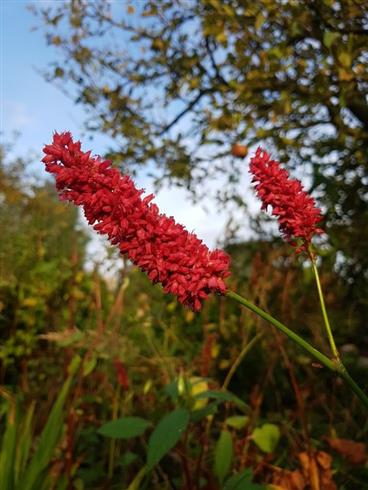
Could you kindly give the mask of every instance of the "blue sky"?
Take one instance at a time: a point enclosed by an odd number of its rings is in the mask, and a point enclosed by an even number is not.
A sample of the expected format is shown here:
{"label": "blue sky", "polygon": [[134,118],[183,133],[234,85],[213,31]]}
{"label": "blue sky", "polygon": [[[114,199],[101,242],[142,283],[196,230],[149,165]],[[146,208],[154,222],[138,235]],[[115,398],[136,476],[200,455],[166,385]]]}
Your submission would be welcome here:
{"label": "blue sky", "polygon": [[1,131],[6,142],[10,140],[12,132],[17,131],[21,132],[16,149],[22,152],[41,149],[44,143],[49,142],[53,130],[59,128],[69,128],[78,134],[83,118],[82,110],[75,105],[54,87],[46,82],[37,71],[46,65],[53,57],[52,49],[46,46],[40,31],[31,32],[31,28],[36,24],[36,20],[27,9],[28,1],[18,0],[2,0],[1,15],[2,20],[1,59],[2,71],[1,90],[2,111],[1,120]]}
{"label": "blue sky", "polygon": [[[49,142],[54,130],[70,130],[77,139],[83,139],[83,125],[84,117],[83,108],[75,103],[54,86],[44,80],[38,70],[45,68],[49,62],[54,61],[57,55],[51,46],[47,46],[41,30],[31,31],[38,21],[27,8],[29,0],[0,0],[1,16],[1,93],[1,108],[0,127],[2,142],[9,142],[14,131],[20,132],[15,149],[16,155],[24,155],[33,150],[40,157],[43,145]],[[165,188],[158,193],[156,201],[162,211],[170,215],[174,215],[177,220],[185,225],[190,231],[194,230],[208,245],[214,245],[217,239],[221,237],[226,216],[218,212],[210,201],[195,205],[191,204],[189,197],[184,190]],[[83,145],[85,149],[92,149],[94,154],[103,154],[107,148],[109,139],[103,136],[98,136]],[[152,183],[142,175],[137,177],[137,184],[150,192],[154,189]],[[38,0],[38,3],[46,4],[51,2]],[[43,175],[40,166],[40,178]],[[209,212],[204,211],[203,204]]]}

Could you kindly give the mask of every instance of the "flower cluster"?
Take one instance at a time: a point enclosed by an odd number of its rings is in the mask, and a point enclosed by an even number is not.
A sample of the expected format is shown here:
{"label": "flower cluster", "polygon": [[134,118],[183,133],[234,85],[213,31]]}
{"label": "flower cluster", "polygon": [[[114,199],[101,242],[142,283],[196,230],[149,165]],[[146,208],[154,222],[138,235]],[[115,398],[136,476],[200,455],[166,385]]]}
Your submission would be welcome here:
{"label": "flower cluster", "polygon": [[47,171],[55,175],[57,189],[61,198],[83,207],[88,222],[101,234],[107,235],[111,243],[118,246],[122,254],[126,254],[131,261],[145,271],[152,282],[162,284],[165,292],[175,294],[181,303],[197,311],[201,309],[202,302],[211,292],[226,293],[225,279],[229,274],[229,256],[221,250],[210,251],[206,245],[192,233],[188,232],[182,225],[176,223],[173,218],[160,214],[157,205],[152,203],[153,195],[142,197],[143,190],[138,190],[129,176],[124,176],[116,169],[111,167],[111,161],[104,161],[98,157],[91,157],[91,152],[81,152],[81,142],[73,142],[71,134],[67,132],[60,134],[54,133],[53,144],[45,146],[43,151],[46,155],[43,159]]}
{"label": "flower cluster", "polygon": [[[321,210],[315,206],[315,200],[304,190],[300,181],[290,178],[288,172],[280,166],[279,162],[272,160],[269,154],[261,148],[258,148],[255,155],[251,160],[250,165],[250,171],[253,176],[252,182],[256,183],[255,188],[258,196],[262,202],[262,209],[267,210],[268,205],[272,206],[272,214],[278,217],[280,231],[286,240],[294,246],[298,246],[297,251],[307,251],[308,247],[311,242],[313,236],[324,231],[316,226],[322,219]],[[296,242],[297,239],[301,240],[301,244]]]}

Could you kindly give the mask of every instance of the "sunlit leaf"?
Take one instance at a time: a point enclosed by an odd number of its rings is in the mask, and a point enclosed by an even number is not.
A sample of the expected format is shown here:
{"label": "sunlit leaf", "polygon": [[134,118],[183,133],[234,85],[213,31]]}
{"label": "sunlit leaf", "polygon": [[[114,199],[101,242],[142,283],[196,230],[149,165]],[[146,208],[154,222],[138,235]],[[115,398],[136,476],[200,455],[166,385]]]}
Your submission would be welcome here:
{"label": "sunlit leaf", "polygon": [[257,446],[263,451],[267,453],[273,452],[277,445],[280,438],[280,431],[277,425],[266,423],[261,427],[254,430],[252,434],[252,439]]}
{"label": "sunlit leaf", "polygon": [[249,417],[247,416],[231,416],[226,419],[225,422],[227,426],[237,429],[241,429],[245,427],[248,423],[249,421]]}

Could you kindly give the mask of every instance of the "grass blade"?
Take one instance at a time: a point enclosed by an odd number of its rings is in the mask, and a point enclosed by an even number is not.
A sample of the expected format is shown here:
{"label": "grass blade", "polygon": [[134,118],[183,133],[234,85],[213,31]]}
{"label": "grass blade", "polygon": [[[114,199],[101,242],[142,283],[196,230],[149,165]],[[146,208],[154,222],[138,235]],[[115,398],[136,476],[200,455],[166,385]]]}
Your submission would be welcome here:
{"label": "grass blade", "polygon": [[5,390],[1,394],[8,399],[6,428],[4,434],[0,457],[0,488],[3,490],[13,490],[14,486],[14,471],[15,455],[17,435],[17,408],[15,400]]}
{"label": "grass blade", "polygon": [[38,490],[40,487],[40,480],[52,457],[55,449],[60,439],[62,431],[64,416],[64,405],[72,384],[75,373],[79,366],[80,359],[78,357],[73,359],[70,369],[70,375],[64,384],[54,405],[53,406],[48,419],[39,440],[37,449],[17,487],[20,490]]}

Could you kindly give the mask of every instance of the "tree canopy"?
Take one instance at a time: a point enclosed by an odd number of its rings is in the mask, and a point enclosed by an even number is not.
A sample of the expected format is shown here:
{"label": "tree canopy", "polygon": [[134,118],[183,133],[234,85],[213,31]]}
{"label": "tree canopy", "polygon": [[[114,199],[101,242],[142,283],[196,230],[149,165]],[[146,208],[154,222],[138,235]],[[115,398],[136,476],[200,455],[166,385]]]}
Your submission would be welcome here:
{"label": "tree canopy", "polygon": [[230,156],[233,143],[241,143],[247,147],[262,144],[295,170],[309,168],[311,176],[311,186],[324,204],[331,240],[344,257],[344,265],[359,276],[367,265],[367,251],[361,240],[368,242],[367,230],[368,134],[368,2],[364,0],[313,0],[309,2],[274,0],[144,0],[128,4],[77,0],[33,8],[42,21],[48,43],[59,49],[59,55],[48,71],[47,78],[59,85],[90,110],[88,129],[110,134],[115,142],[110,155],[132,173],[144,165],[160,182],[165,179],[187,186],[199,195],[206,184],[219,177],[227,182],[219,191],[222,200],[235,199],[240,202],[237,187],[240,177],[245,171],[242,159]]}

